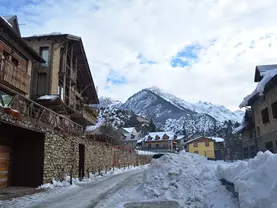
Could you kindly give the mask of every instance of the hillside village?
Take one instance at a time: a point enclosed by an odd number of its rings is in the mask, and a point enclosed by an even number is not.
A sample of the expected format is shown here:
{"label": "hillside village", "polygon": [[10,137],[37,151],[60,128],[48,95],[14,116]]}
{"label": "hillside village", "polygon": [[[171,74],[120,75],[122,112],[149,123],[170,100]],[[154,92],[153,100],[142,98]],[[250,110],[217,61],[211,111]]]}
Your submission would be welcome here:
{"label": "hillside village", "polygon": [[[277,75],[277,65],[262,65],[254,67],[254,80],[257,84],[256,89],[249,95],[244,98],[240,106],[244,110],[232,111],[223,106],[201,101],[197,103],[189,103],[156,87],[145,88],[128,98],[126,102],[114,101],[110,98],[100,97],[96,87],[96,81],[90,68],[82,38],[73,34],[54,33],[22,37],[19,26],[17,16],[0,17],[0,201],[5,194],[1,194],[1,190],[11,187],[39,187],[43,184],[55,184],[55,181],[63,181],[66,176],[69,184],[73,185],[75,180],[81,181],[95,175],[107,174],[111,170],[133,167],[149,167],[154,172],[153,166],[157,165],[162,170],[170,168],[166,166],[173,161],[183,167],[176,155],[181,155],[193,168],[196,163],[207,165],[206,169],[200,170],[199,174],[213,170],[215,162],[234,161],[254,158],[259,151],[269,154],[277,152],[277,127],[276,123],[277,113],[276,85]],[[161,162],[153,162],[153,155],[165,155],[164,167]],[[163,191],[152,190],[145,194],[154,197],[159,197]],[[203,176],[203,180],[214,179],[216,174]],[[227,171],[219,169],[219,173],[226,177]],[[156,181],[150,173],[145,179]],[[147,184],[153,183],[148,181],[144,187],[144,191],[150,189]],[[183,170],[168,174],[180,174]],[[177,184],[171,186],[178,190]],[[234,186],[236,182],[230,180]]]}

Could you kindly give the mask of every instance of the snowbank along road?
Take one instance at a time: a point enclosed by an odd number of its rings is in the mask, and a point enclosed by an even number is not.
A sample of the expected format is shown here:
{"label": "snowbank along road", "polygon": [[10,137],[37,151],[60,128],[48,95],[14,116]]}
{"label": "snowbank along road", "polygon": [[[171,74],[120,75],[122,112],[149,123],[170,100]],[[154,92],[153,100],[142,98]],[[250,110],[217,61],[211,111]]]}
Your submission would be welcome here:
{"label": "snowbank along road", "polygon": [[56,208],[73,207],[79,208],[83,207],[104,208],[115,208],[132,207],[139,202],[167,202],[178,203],[179,207],[194,208],[239,208],[238,202],[233,196],[220,182],[216,171],[219,164],[224,167],[228,167],[232,164],[218,161],[208,161],[207,158],[193,154],[182,152],[179,154],[173,154],[165,155],[158,159],[152,160],[151,165],[137,169],[124,172],[116,175],[104,176],[100,180],[77,186],[71,186],[63,188],[58,188],[41,193],[12,200],[13,201],[4,201],[0,202],[0,207],[52,207]]}

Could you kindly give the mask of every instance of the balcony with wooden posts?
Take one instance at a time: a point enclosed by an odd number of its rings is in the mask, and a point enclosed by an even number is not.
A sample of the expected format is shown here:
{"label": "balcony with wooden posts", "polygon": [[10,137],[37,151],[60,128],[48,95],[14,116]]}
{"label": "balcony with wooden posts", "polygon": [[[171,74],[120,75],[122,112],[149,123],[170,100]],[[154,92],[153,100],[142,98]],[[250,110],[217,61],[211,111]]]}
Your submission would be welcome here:
{"label": "balcony with wooden posts", "polygon": [[[67,117],[63,115],[57,113],[29,99],[13,91],[14,95],[9,95],[3,92],[7,90],[4,85],[0,84],[0,89],[2,88],[3,91],[0,90],[0,114],[8,114],[10,118],[13,118],[14,124],[26,128],[26,123],[29,129],[43,132],[42,128],[43,129],[48,129],[58,131],[64,134],[73,135],[82,135],[83,131],[83,127],[77,123],[76,123]],[[10,119],[7,120],[10,121]]]}
{"label": "balcony with wooden posts", "polygon": [[29,92],[30,77],[27,73],[27,72],[20,69],[12,63],[11,62],[6,60],[7,61],[2,62],[2,65],[0,62],[0,82],[17,91],[18,92],[26,94],[30,93]]}
{"label": "balcony with wooden posts", "polygon": [[89,125],[94,125],[96,122],[97,116],[98,118],[99,111],[98,109],[90,107],[86,105],[84,106],[78,107],[75,112],[76,113],[71,114],[71,119],[77,123],[78,123],[84,126]]}

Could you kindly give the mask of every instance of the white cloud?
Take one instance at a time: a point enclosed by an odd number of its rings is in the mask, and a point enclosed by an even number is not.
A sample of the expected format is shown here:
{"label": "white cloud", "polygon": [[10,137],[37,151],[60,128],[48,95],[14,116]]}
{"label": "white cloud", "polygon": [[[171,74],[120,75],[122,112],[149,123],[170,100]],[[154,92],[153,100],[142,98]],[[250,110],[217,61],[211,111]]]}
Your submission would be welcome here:
{"label": "white cloud", "polygon": [[[254,89],[255,85],[253,81],[255,65],[276,63],[277,36],[276,17],[277,3],[273,0],[227,0],[223,1],[213,0],[176,0],[172,1],[164,0],[139,0],[131,1],[127,0],[93,1],[82,0],[78,1],[59,1],[49,0],[46,2],[40,1],[31,6],[26,4],[17,11],[21,22],[27,24],[21,27],[23,35],[29,35],[41,33],[56,32],[71,33],[82,37],[90,64],[95,83],[98,87],[100,96],[110,96],[117,99],[124,100],[134,93],[145,87],[156,86],[174,94],[188,101],[195,102],[199,100],[225,105],[230,108],[235,109],[244,97]],[[170,64],[171,57],[187,45],[196,42],[204,46],[199,53],[198,62],[189,67],[181,68],[173,68]],[[112,69],[125,76],[129,84],[114,86],[105,89],[109,69]],[[147,59],[158,63],[152,65],[140,64],[136,57],[140,53]],[[271,34],[270,38],[260,39],[267,34]],[[252,41],[255,41],[254,48],[250,48]],[[211,39],[216,41],[211,44]]]}

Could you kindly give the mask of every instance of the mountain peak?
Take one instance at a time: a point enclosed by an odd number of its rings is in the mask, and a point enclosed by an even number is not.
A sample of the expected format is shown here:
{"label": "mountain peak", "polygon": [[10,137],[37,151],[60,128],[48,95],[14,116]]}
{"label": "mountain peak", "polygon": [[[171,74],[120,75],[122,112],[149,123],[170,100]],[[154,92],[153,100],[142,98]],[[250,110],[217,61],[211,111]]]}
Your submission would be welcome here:
{"label": "mountain peak", "polygon": [[120,107],[122,104],[122,102],[118,100],[115,100],[110,97],[103,97],[103,96],[99,98],[100,103],[100,107],[105,107],[103,108],[112,107]]}

